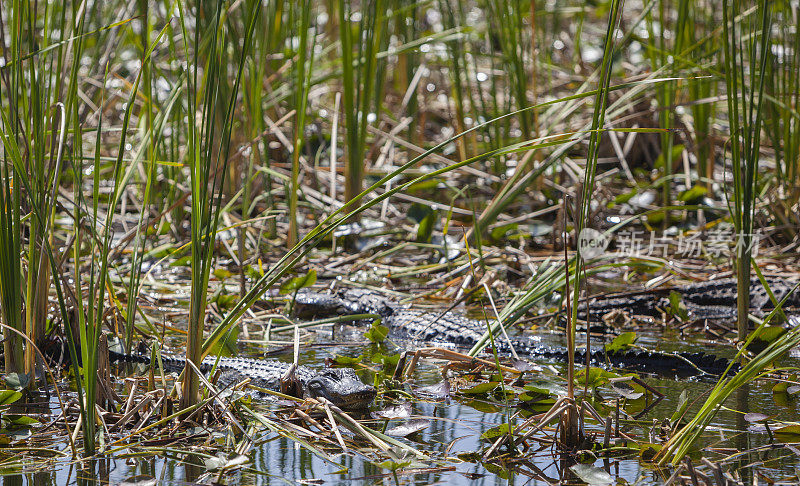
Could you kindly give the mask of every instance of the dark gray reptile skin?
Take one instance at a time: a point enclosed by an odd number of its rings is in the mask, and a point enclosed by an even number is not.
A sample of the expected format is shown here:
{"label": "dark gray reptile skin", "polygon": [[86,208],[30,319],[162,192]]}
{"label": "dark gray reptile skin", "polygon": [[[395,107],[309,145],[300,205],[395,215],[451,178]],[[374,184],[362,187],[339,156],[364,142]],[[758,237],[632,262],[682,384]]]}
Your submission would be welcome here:
{"label": "dark gray reptile skin", "polygon": [[[374,398],[376,394],[375,388],[361,382],[353,370],[348,368],[330,368],[319,371],[301,365],[296,367],[294,373],[306,396],[326,398],[336,405],[344,408],[353,409],[366,407]],[[216,368],[220,373],[217,385],[223,389],[248,379],[252,385],[265,389],[280,390],[282,380],[291,367],[291,364],[272,359],[234,358],[220,358]],[[137,354],[126,354],[109,351],[111,361],[150,364],[150,357]],[[187,363],[184,358],[162,355],[162,362],[166,371],[181,372]],[[208,373],[214,369],[216,357],[207,357],[199,368],[203,373]]]}
{"label": "dark gray reptile skin", "polygon": [[[344,289],[334,293],[303,292],[298,295],[295,304],[298,315],[306,317],[353,314],[378,314],[394,336],[398,339],[468,348],[478,342],[487,328],[485,323],[454,312],[437,313],[422,311],[392,302],[376,292],[358,289]],[[593,363],[634,370],[661,374],[687,376],[705,373],[721,375],[729,364],[728,360],[710,354],[682,352],[674,354],[635,350],[628,350],[609,353],[600,350],[591,352],[590,359]],[[511,345],[520,354],[535,358],[559,361],[566,361],[567,353],[566,349],[541,345],[532,341],[514,340],[510,343],[503,339],[496,339],[500,352],[508,352]],[[578,349],[575,354],[577,361],[585,362],[585,350]]]}
{"label": "dark gray reptile skin", "polygon": [[[632,315],[659,317],[670,308],[669,293],[674,290],[681,294],[682,301],[692,319],[735,319],[737,312],[737,285],[735,279],[727,278],[682,286],[628,294],[622,293],[595,299],[589,302],[589,317],[596,321],[612,311],[624,311]],[[777,301],[781,301],[788,293],[788,298],[782,308],[789,313],[800,309],[800,292],[790,293],[796,282],[780,277],[769,276],[765,278]],[[765,289],[758,279],[752,278],[750,308],[756,314],[763,313],[773,309],[773,305]],[[586,304],[580,304],[579,313],[582,318],[586,318]]]}

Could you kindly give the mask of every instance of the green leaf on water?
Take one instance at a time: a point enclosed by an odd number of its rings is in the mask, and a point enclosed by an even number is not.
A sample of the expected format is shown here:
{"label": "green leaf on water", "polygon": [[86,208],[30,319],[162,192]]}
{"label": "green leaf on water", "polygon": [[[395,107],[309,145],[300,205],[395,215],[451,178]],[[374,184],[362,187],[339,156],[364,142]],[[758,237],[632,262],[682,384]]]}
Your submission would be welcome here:
{"label": "green leaf on water", "polygon": [[372,324],[370,328],[364,333],[365,338],[372,342],[376,344],[382,343],[387,337],[389,332],[389,328],[380,324],[380,319],[376,319]]}
{"label": "green leaf on water", "polygon": [[540,402],[544,400],[549,400],[553,394],[549,390],[530,385],[525,385],[524,388],[525,391],[519,395],[519,401],[530,402],[528,401]]}
{"label": "green leaf on water", "polygon": [[755,337],[754,340],[759,341],[767,345],[775,341],[785,334],[788,331],[781,326],[766,326],[761,329]]}
{"label": "green leaf on water", "polygon": [[[677,144],[672,147],[672,151],[670,155],[671,156],[669,161],[671,165],[680,157],[685,147],[681,144]],[[664,153],[662,152],[657,158],[654,164],[656,168],[664,168]]]}
{"label": "green leaf on water", "polygon": [[25,415],[11,415],[7,414],[3,417],[8,420],[13,424],[19,426],[29,426],[39,424],[40,422],[33,418]]}
{"label": "green leaf on water", "polygon": [[639,455],[641,459],[647,461],[652,460],[655,455],[662,449],[662,444],[646,443],[642,443],[638,446],[640,447]]}
{"label": "green leaf on water", "polygon": [[13,403],[17,401],[22,397],[22,393],[18,391],[12,390],[0,390],[0,405],[7,405]]}
{"label": "green leaf on water", "polygon": [[393,374],[401,357],[400,353],[391,355],[385,355],[381,353],[374,353],[371,358],[373,363],[381,364],[383,368],[383,372],[387,374]]}
{"label": "green leaf on water", "polygon": [[637,340],[637,336],[635,332],[625,332],[617,336],[613,339],[612,342],[605,345],[605,350],[608,352],[614,352],[626,349],[632,345]]}
{"label": "green leaf on water", "polygon": [[492,441],[497,438],[501,436],[509,433],[509,423],[504,423],[492,428],[481,434],[480,439],[487,441]]}
{"label": "green leaf on water", "polygon": [[421,242],[429,242],[435,226],[436,216],[436,211],[429,206],[418,203],[414,203],[409,210],[408,218],[418,223],[416,241]]}
{"label": "green leaf on water", "polygon": [[409,466],[411,463],[411,461],[407,461],[397,462],[390,460],[386,460],[379,463],[372,463],[381,468],[386,469],[392,471],[396,471],[402,468]]}
{"label": "green leaf on water", "polygon": [[590,486],[604,486],[614,484],[614,479],[610,474],[601,468],[588,464],[579,464],[581,463],[570,466],[570,470],[583,481]]}
{"label": "green leaf on water", "polygon": [[317,272],[312,268],[309,272],[303,275],[292,278],[282,284],[279,291],[281,295],[285,295],[313,285],[317,280]]}
{"label": "green leaf on water", "polygon": [[775,439],[781,442],[785,443],[789,443],[800,442],[800,425],[790,425],[778,429],[774,431],[774,435]]}
{"label": "green leaf on water", "polygon": [[339,355],[335,355],[333,359],[334,363],[339,365],[352,366],[361,363],[364,357],[365,356],[361,355],[354,357]]}
{"label": "green leaf on water", "polygon": [[171,267],[185,267],[190,265],[191,263],[191,256],[188,255],[177,259],[173,261],[168,265]]}
{"label": "green leaf on water", "polygon": [[5,376],[6,384],[10,388],[17,390],[23,389],[27,387],[31,380],[31,376],[27,374],[21,373],[10,373]]}
{"label": "green leaf on water", "polygon": [[688,312],[685,306],[682,301],[682,295],[675,291],[671,291],[669,297],[670,305],[669,314],[673,316],[677,317],[684,321],[689,320]]}
{"label": "green leaf on water", "polygon": [[406,192],[410,194],[420,193],[421,192],[436,189],[440,183],[444,182],[444,180],[440,178],[433,178],[413,184],[406,189]]}
{"label": "green leaf on water", "polygon": [[[593,388],[607,384],[610,378],[620,377],[618,374],[596,367],[590,367],[588,370],[588,386]],[[587,371],[584,367],[575,374],[575,383],[580,386],[582,386],[587,383]]]}
{"label": "green leaf on water", "polygon": [[481,383],[466,389],[462,389],[459,391],[463,394],[472,395],[485,394],[495,389],[500,383],[496,381],[490,381],[492,382]]}

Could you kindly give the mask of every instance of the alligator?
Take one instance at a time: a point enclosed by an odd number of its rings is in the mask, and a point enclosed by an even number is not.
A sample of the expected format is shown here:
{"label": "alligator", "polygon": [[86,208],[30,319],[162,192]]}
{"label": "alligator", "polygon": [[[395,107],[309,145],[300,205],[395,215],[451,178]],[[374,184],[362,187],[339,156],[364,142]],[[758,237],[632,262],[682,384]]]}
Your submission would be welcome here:
{"label": "alligator", "polygon": [[[671,307],[669,296],[672,291],[678,292],[682,297],[681,301],[691,320],[735,320],[737,313],[737,280],[729,278],[700,282],[683,286],[661,288],[647,291],[612,294],[590,300],[588,304],[580,303],[578,311],[581,318],[597,321],[612,312],[621,311],[631,315],[659,318]],[[794,313],[800,311],[800,291],[791,292],[796,283],[782,277],[768,276],[764,278],[778,303],[786,296],[782,309],[787,313]],[[752,278],[750,288],[750,311],[759,314],[773,309],[773,303],[764,287],[757,278]]]}
{"label": "alligator", "polygon": [[[465,348],[471,347],[481,339],[487,327],[485,322],[469,318],[456,312],[435,313],[417,309],[391,301],[375,291],[347,288],[330,293],[312,292],[301,292],[295,298],[295,310],[299,317],[321,317],[336,315],[372,314],[380,317],[383,324],[390,328],[393,338],[404,340]],[[700,352],[685,352],[669,353],[639,350],[621,350],[610,352],[603,350],[590,351],[589,360],[593,364],[663,375],[691,376],[704,374],[719,375],[725,372],[729,364],[727,359]],[[545,346],[531,340],[507,340],[498,336],[495,343],[499,352],[507,353],[513,348],[517,353],[531,358],[553,361],[566,361],[568,354],[565,348]],[[576,362],[586,362],[586,350],[576,349],[575,354]]]}
{"label": "alligator", "polygon": [[[363,383],[352,368],[327,368],[320,371],[299,364],[294,369],[294,375],[302,389],[302,395],[315,398],[323,397],[342,409],[354,410],[366,408],[375,399],[376,391],[374,387]],[[204,373],[219,372],[217,385],[221,390],[246,380],[256,387],[278,391],[294,365],[274,359],[258,359],[235,357],[221,357],[218,362],[216,357],[207,357],[198,368]],[[149,356],[141,354],[127,354],[109,350],[110,361],[117,363],[137,363],[151,365],[151,360]],[[161,359],[166,372],[181,372],[186,364],[186,359],[162,354]]]}
{"label": "alligator", "polygon": [[[446,346],[471,347],[481,339],[486,328],[485,323],[454,312],[435,313],[417,309],[394,302],[373,291],[358,289],[343,289],[333,293],[301,292],[296,297],[295,307],[298,314],[305,317],[350,314],[371,314],[379,316],[397,338]],[[730,278],[651,292],[611,296],[591,301],[588,315],[601,316],[613,310],[624,310],[633,314],[659,316],[662,310],[669,307],[669,290],[678,290],[688,311],[696,318],[726,318],[735,315],[735,281]],[[700,352],[667,353],[641,350],[623,350],[612,352],[594,350],[589,353],[589,361],[595,364],[650,373],[683,376],[704,374],[719,375],[727,371],[729,363],[727,359]],[[331,368],[320,371],[304,366],[296,366],[293,370],[305,396],[325,398],[341,408],[356,409],[368,407],[376,395],[375,388],[360,381],[353,370],[348,368]],[[217,384],[223,388],[247,379],[256,387],[278,389],[293,365],[273,359],[221,358],[208,357],[199,368],[206,374],[215,369],[220,372]],[[518,354],[541,360],[567,361],[567,349],[540,345],[530,340],[512,340],[498,339],[495,344],[500,352],[508,352],[513,347]],[[768,277],[767,281],[776,298],[780,300],[788,294],[786,307],[800,307],[800,296],[788,292],[794,287],[778,277]],[[772,305],[762,286],[754,279],[751,288],[753,310],[769,309]],[[109,351],[111,361],[150,364],[150,357],[139,354],[126,354]],[[166,371],[181,371],[186,366],[183,358],[164,355],[162,361]],[[585,349],[576,349],[575,360],[584,363],[587,357]],[[585,305],[581,310],[583,315],[587,314]],[[730,370],[738,370],[735,364]]]}

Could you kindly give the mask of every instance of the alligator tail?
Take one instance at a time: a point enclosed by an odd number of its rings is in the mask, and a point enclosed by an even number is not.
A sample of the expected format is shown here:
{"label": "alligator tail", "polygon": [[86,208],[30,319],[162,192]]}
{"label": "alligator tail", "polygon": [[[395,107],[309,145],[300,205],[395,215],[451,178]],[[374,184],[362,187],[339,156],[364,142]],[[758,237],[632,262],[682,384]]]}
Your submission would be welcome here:
{"label": "alligator tail", "polygon": [[[634,349],[609,352],[602,350],[592,351],[589,356],[589,362],[596,366],[607,366],[641,372],[684,377],[702,375],[712,375],[719,376],[725,373],[731,363],[728,359],[700,352],[680,352],[672,353]],[[514,340],[511,344],[517,353],[534,359],[538,358],[542,359],[565,362],[569,359],[567,349],[534,344],[524,341]],[[586,363],[586,353],[584,349],[578,349],[575,353],[575,362],[581,364]],[[508,341],[497,340],[498,351],[509,352],[510,348]],[[729,374],[738,371],[739,366],[735,364],[731,368]]]}

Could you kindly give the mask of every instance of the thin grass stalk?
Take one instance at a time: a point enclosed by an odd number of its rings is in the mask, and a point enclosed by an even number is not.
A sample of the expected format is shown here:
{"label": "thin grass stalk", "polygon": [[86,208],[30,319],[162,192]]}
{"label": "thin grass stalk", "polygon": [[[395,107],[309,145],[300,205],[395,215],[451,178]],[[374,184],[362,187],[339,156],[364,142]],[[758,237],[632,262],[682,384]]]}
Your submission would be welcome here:
{"label": "thin grass stalk", "polygon": [[[287,245],[290,249],[299,240],[298,229],[298,215],[297,211],[299,186],[300,154],[303,142],[307,107],[314,53],[312,47],[310,58],[307,63],[309,43],[310,14],[312,7],[310,0],[305,0],[299,4],[293,7],[296,18],[299,42],[298,46],[297,59],[295,63],[295,119],[291,175],[288,198],[289,202],[289,233],[287,237]],[[312,46],[313,40],[316,36],[312,34]]]}
{"label": "thin grass stalk", "polygon": [[[357,196],[362,193],[364,174],[364,158],[367,135],[367,123],[375,93],[377,56],[382,45],[385,19],[382,0],[367,0],[361,4],[361,19],[353,36],[351,4],[345,0],[339,0],[338,5],[342,67],[343,99],[346,161],[345,168],[345,201],[351,204],[350,209],[358,205]],[[379,107],[375,107],[375,113],[379,112]]]}
{"label": "thin grass stalk", "polygon": [[[623,0],[615,0],[611,2],[601,66],[599,86],[595,103],[581,197],[579,201],[578,216],[574,223],[576,242],[580,239],[581,231],[588,226],[591,201],[593,191],[602,130],[605,125],[606,106],[610,82],[614,51],[614,37],[621,18]],[[567,373],[568,383],[572,384],[574,380],[577,317],[578,305],[581,293],[581,278],[584,272],[584,264],[580,244],[576,244],[575,258],[576,266],[574,273],[572,306],[567,328],[567,350],[568,354]],[[579,425],[575,413],[571,413],[564,422],[565,428],[564,443],[569,447],[575,447],[580,439]],[[568,397],[574,400],[574,396]]]}
{"label": "thin grass stalk", "polygon": [[[24,332],[24,324],[22,320],[22,296],[20,291],[23,287],[20,260],[21,252],[20,237],[22,230],[20,219],[20,200],[21,184],[14,180],[12,166],[7,153],[8,148],[4,142],[3,150],[2,177],[0,191],[0,296],[2,304],[2,315],[5,325],[12,329]],[[22,342],[20,338],[4,328],[4,357],[6,374],[23,372],[24,368]]]}
{"label": "thin grass stalk", "polygon": [[[127,291],[127,303],[125,315],[127,325],[124,344],[126,352],[130,352],[133,341],[138,298],[140,287],[141,271],[144,251],[146,243],[146,237],[143,233],[148,226],[148,212],[154,187],[157,183],[157,172],[156,147],[161,139],[165,126],[170,114],[178,99],[178,95],[183,91],[178,84],[161,112],[156,115],[152,124],[142,140],[142,144],[147,146],[147,168],[144,191],[141,204],[142,208],[137,223],[133,246],[133,251],[130,261],[131,266]],[[147,113],[152,116],[154,112]]]}

